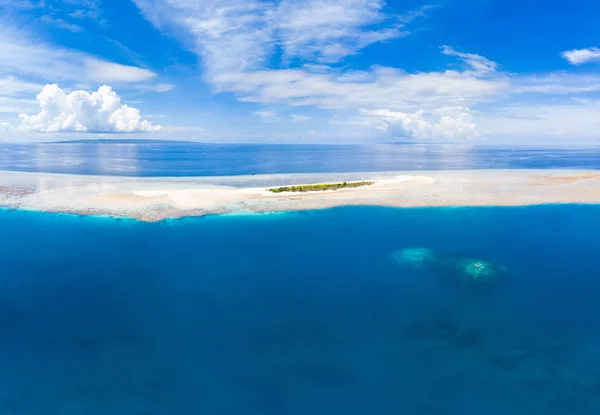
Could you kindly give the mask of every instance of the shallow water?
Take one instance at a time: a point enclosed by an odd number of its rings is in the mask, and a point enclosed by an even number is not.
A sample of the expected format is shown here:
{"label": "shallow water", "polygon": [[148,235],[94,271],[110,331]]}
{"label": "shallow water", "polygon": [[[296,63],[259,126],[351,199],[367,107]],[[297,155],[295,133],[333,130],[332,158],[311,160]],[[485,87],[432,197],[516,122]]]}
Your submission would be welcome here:
{"label": "shallow water", "polygon": [[[565,205],[510,208],[407,209],[352,207],[306,212],[195,218],[151,224],[125,220],[0,210],[0,412],[4,415],[63,414],[110,415],[233,414],[598,414],[600,409],[600,226],[600,206]],[[428,248],[447,258],[476,258],[507,270],[491,284],[470,284],[446,267],[406,265],[396,262],[399,249]]]}

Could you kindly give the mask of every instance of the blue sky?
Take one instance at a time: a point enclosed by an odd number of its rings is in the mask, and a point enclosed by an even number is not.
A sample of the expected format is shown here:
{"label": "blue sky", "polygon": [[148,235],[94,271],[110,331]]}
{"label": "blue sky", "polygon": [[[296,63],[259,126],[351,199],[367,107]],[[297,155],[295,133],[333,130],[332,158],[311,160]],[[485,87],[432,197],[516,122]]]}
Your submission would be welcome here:
{"label": "blue sky", "polygon": [[32,141],[96,137],[182,139],[215,142],[284,142],[331,143],[413,141],[582,145],[600,142],[600,1],[466,0],[417,1],[339,0],[0,0],[0,141]]}

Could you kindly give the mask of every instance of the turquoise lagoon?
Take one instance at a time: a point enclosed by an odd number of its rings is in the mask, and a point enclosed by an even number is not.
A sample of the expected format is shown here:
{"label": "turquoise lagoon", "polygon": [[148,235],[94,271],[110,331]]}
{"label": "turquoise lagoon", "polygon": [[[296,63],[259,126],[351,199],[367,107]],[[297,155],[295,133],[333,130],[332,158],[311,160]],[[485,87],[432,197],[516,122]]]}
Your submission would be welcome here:
{"label": "turquoise lagoon", "polygon": [[[1,415],[43,415],[318,414],[599,414],[600,403],[600,206],[561,205],[505,208],[448,208],[410,209],[346,207],[317,211],[272,214],[214,216],[148,223],[129,220],[4,210],[0,212],[0,409]],[[475,263],[493,270],[493,278],[467,278]]]}

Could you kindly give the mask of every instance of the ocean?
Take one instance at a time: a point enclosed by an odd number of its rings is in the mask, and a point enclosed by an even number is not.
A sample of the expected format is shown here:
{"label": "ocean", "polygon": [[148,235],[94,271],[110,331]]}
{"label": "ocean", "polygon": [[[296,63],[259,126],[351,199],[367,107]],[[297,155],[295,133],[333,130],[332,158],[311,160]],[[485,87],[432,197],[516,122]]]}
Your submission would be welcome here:
{"label": "ocean", "polygon": [[449,144],[443,145],[414,143],[410,144],[344,145],[210,144],[183,142],[161,142],[137,140],[105,140],[103,141],[33,144],[0,144],[0,171],[5,170],[77,174],[133,176],[224,176],[262,174],[301,173],[333,173],[434,170],[509,169],[537,169],[552,168],[575,169],[599,169],[600,147],[590,148],[565,148],[476,146],[464,144]]}
{"label": "ocean", "polygon": [[[600,205],[551,205],[547,206],[407,209],[356,206],[314,211],[210,216],[146,223],[133,220],[0,209],[0,415],[267,415],[332,414],[481,415],[598,415],[600,405]],[[210,176],[255,174],[506,168],[551,168],[598,169],[599,149],[481,148],[461,145],[299,146],[234,146],[180,143],[98,143],[0,145],[0,170],[132,176]]]}
{"label": "ocean", "polygon": [[[148,223],[120,219],[5,210],[0,212],[0,414],[31,415],[315,414],[598,414],[600,410],[600,247],[600,206],[555,205],[505,208],[447,208],[403,209],[370,207],[344,207],[318,211],[212,216]],[[464,264],[484,265],[491,273],[468,274]]]}

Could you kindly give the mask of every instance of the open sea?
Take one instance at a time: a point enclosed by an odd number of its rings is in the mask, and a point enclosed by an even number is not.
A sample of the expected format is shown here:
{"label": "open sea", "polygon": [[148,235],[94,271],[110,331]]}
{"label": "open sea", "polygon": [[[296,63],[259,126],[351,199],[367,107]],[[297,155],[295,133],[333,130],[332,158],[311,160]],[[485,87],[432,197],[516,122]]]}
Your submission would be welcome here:
{"label": "open sea", "polygon": [[[550,206],[404,209],[373,207],[344,207],[317,211],[213,216],[146,223],[131,220],[8,210],[0,210],[0,415],[297,415],[301,414],[464,415],[598,415],[600,406],[600,205],[554,205]],[[82,144],[80,150],[57,151],[64,144],[0,147],[0,169],[9,170],[152,176],[364,171],[472,168],[599,168],[598,150],[489,149],[423,148],[394,145],[373,148],[324,146],[312,152],[308,147],[249,149],[219,147],[212,155],[203,145],[163,152],[146,148],[162,144]],[[106,150],[100,158],[97,146],[132,146],[138,150]]]}
{"label": "open sea", "polygon": [[80,174],[131,176],[219,176],[294,173],[329,173],[430,170],[509,169],[537,169],[552,168],[575,169],[600,169],[600,147],[586,148],[564,148],[477,146],[462,144],[417,144],[344,145],[210,144],[183,142],[162,142],[138,140],[104,140],[100,141],[30,144],[0,144],[0,171],[4,170]]}

